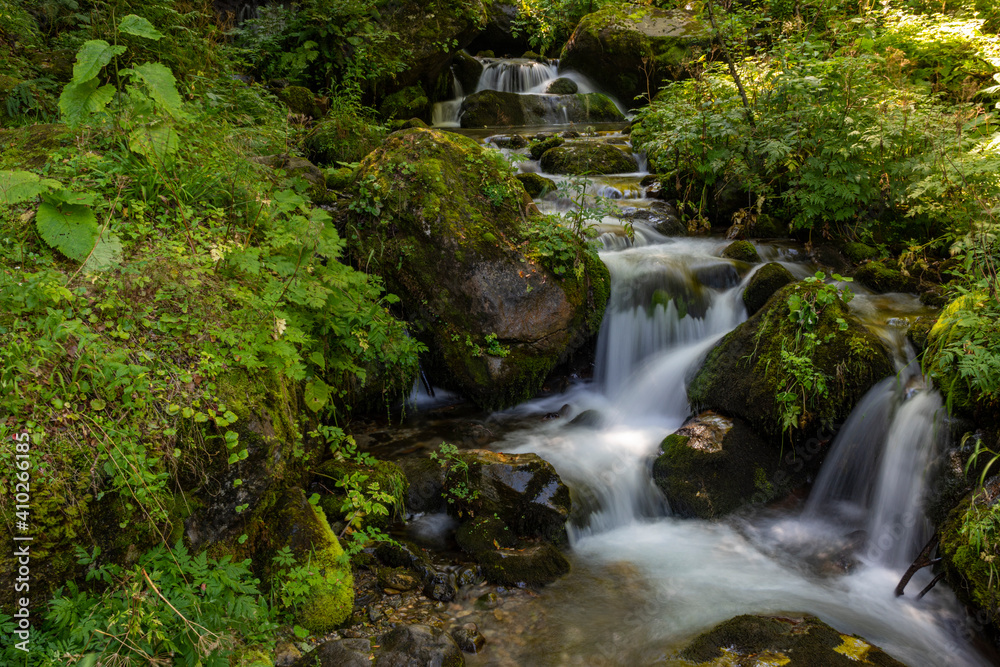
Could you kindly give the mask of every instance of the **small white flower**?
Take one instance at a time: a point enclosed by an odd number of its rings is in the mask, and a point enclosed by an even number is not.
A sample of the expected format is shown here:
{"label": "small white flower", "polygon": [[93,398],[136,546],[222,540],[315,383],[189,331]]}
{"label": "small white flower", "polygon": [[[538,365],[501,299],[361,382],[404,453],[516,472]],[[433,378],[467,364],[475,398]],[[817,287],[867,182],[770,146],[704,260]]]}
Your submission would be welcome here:
{"label": "small white flower", "polygon": [[282,336],[286,329],[287,324],[285,319],[280,318],[276,318],[272,335],[275,340],[277,340]]}

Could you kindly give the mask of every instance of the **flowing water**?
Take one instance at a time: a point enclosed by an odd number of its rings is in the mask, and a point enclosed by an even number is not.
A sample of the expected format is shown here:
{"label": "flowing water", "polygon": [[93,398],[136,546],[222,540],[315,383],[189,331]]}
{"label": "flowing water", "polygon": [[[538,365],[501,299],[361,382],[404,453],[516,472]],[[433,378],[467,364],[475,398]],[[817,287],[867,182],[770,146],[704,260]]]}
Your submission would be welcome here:
{"label": "flowing water", "polygon": [[[920,510],[927,468],[941,445],[941,399],[923,380],[904,341],[905,320],[921,311],[918,301],[904,295],[874,296],[861,291],[851,305],[856,314],[893,347],[900,372],[871,388],[842,427],[803,508],[761,510],[720,522],[676,519],[651,479],[650,465],[664,437],[680,427],[691,413],[685,386],[715,343],[747,317],[740,296],[755,267],[721,258],[725,239],[667,238],[638,222],[631,240],[613,209],[651,207],[642,194],[640,172],[592,179],[584,193],[588,202],[603,201],[613,210],[597,224],[612,282],[611,296],[598,341],[593,381],[576,383],[567,392],[517,406],[507,414],[524,417],[560,411],[565,419],[533,422],[490,446],[508,452],[533,452],[550,461],[573,491],[575,512],[569,526],[573,572],[549,586],[515,615],[498,614],[484,623],[485,634],[505,638],[469,664],[598,665],[671,664],[678,649],[698,633],[742,613],[812,613],[842,632],[859,634],[910,665],[987,665],[966,639],[963,610],[943,583],[919,600],[913,595],[932,578],[926,570],[916,574],[906,597],[893,597],[896,584],[931,532]],[[480,84],[519,92],[536,88],[555,72],[542,66],[490,62]],[[815,271],[798,248],[758,243],[764,261],[779,261],[800,278]],[[544,213],[571,211],[581,202],[556,193],[536,203]],[[525,159],[519,169],[539,172],[539,164]],[[613,132],[598,139],[625,139]]]}

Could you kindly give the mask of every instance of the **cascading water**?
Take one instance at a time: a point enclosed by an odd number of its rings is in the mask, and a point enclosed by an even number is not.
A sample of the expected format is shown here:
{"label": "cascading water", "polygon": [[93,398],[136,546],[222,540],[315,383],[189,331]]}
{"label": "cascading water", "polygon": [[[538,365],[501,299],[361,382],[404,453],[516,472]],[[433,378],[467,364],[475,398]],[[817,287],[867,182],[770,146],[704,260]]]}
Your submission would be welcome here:
{"label": "cascading water", "polygon": [[464,95],[461,84],[458,77],[452,75],[452,99],[447,101],[439,102],[434,105],[432,111],[432,124],[436,127],[458,127],[462,103],[464,99]]}
{"label": "cascading water", "polygon": [[487,61],[479,80],[477,91],[492,90],[503,92],[522,93],[533,92],[542,85],[558,77],[558,63],[549,64],[519,59]]}

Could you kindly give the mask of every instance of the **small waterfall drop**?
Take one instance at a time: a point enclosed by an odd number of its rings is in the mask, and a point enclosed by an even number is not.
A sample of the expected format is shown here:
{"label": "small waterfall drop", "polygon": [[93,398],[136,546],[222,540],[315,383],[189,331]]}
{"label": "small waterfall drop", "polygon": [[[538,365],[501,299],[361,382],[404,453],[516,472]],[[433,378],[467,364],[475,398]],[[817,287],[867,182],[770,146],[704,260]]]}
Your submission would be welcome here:
{"label": "small waterfall drop", "polygon": [[533,92],[537,88],[551,80],[558,77],[558,63],[550,64],[521,59],[486,60],[476,92],[487,90],[494,90],[502,92],[521,93]]}
{"label": "small waterfall drop", "polygon": [[432,125],[436,127],[459,127],[459,121],[464,94],[460,81],[453,73],[452,78],[452,99],[447,101],[439,102],[435,103],[432,110]]}

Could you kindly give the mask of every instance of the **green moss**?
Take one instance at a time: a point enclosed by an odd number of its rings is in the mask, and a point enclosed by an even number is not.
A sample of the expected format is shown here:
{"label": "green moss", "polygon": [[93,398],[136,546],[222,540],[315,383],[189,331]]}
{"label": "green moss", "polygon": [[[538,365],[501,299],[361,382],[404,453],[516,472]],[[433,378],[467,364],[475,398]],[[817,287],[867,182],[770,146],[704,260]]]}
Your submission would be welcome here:
{"label": "green moss", "polygon": [[544,153],[550,149],[563,145],[566,141],[561,137],[554,136],[538,141],[533,141],[529,146],[529,153],[532,160],[539,160]]}
{"label": "green moss", "polygon": [[462,105],[461,125],[466,128],[485,127],[503,127],[547,124],[556,119],[561,123],[565,117],[576,123],[610,122],[623,120],[624,116],[610,98],[598,93],[592,93],[561,96],[557,99],[547,95],[522,94],[489,90],[483,90],[468,96]]}
{"label": "green moss", "polygon": [[349,188],[356,180],[356,171],[346,167],[329,168],[324,171],[327,189],[340,191]]}
{"label": "green moss", "polygon": [[317,119],[323,117],[323,111],[316,102],[315,95],[307,88],[299,86],[288,86],[279,90],[275,93],[278,98],[288,106],[289,110],[293,113]]}
{"label": "green moss", "polygon": [[[973,498],[971,493],[965,497],[950,513],[947,519],[939,529],[939,547],[945,572],[957,595],[965,602],[987,612],[990,616],[990,622],[995,624],[1000,623],[1000,590],[996,584],[996,576],[995,566],[983,559],[981,550],[970,543],[970,533],[963,533]],[[982,513],[991,511],[984,499],[980,498],[977,502]]]}
{"label": "green moss", "polygon": [[72,138],[72,134],[66,126],[58,124],[38,124],[16,129],[0,129],[0,169],[41,169],[49,159],[52,151],[61,146],[68,145]]}
{"label": "green moss", "polygon": [[724,249],[722,255],[723,257],[749,263],[760,263],[760,258],[754,245],[749,241],[742,240],[740,241],[735,241]]}
{"label": "green moss", "polygon": [[875,259],[880,255],[877,249],[859,242],[850,242],[843,245],[841,250],[845,257],[854,264],[860,264],[866,261]]}
{"label": "green moss", "polygon": [[787,227],[782,225],[771,216],[766,214],[760,214],[750,227],[747,234],[752,238],[779,238],[788,236]]}
{"label": "green moss", "polygon": [[522,183],[526,192],[533,198],[540,198],[557,189],[555,182],[536,173],[519,173],[516,178]]}
{"label": "green moss", "polygon": [[782,287],[795,281],[791,273],[780,264],[773,262],[760,267],[753,275],[744,291],[742,298],[748,314],[752,315],[762,308],[771,296]]}
{"label": "green moss", "polygon": [[[689,386],[688,395],[694,404],[739,417],[764,434],[779,438],[783,433],[780,409],[776,395],[796,382],[782,360],[782,350],[792,350],[799,326],[789,319],[788,298],[797,292],[801,295],[820,289],[818,285],[799,282],[783,287],[755,315],[728,334],[708,355],[704,364]],[[882,343],[850,314],[845,304],[838,300],[823,310],[814,330],[820,340],[827,341],[816,348],[812,356],[813,366],[827,377],[827,398],[807,403],[795,437],[801,437],[824,424],[833,424],[843,420],[865,392],[877,382],[893,372],[891,357]],[[840,330],[839,319],[847,323],[847,329]]]}
{"label": "green moss", "polygon": [[545,92],[549,94],[562,95],[577,94],[579,91],[577,83],[571,79],[563,77],[560,77],[550,83]]}
{"label": "green moss", "polygon": [[316,509],[308,503],[301,489],[294,489],[286,495],[285,507],[280,516],[281,531],[289,536],[287,542],[299,563],[309,563],[324,579],[323,583],[310,590],[305,601],[296,609],[297,622],[312,633],[325,634],[337,628],[350,617],[353,607],[354,594],[352,573],[336,535],[332,532],[322,511]]}
{"label": "green moss", "polygon": [[561,146],[547,150],[541,157],[541,167],[546,173],[579,175],[592,174],[613,174],[634,172],[638,168],[635,159],[628,154],[612,145],[591,143]]}
{"label": "green moss", "polygon": [[950,413],[974,416],[983,423],[995,423],[1000,406],[997,401],[990,401],[974,388],[970,377],[963,375],[960,365],[953,355],[954,348],[969,337],[968,325],[962,326],[963,313],[983,308],[989,296],[981,291],[960,296],[951,302],[942,310],[927,336],[924,366],[931,371],[935,386],[943,394]]}
{"label": "green moss", "polygon": [[333,166],[338,162],[350,163],[359,161],[377,147],[385,137],[384,129],[352,113],[338,112],[329,116],[319,123],[305,139],[303,145],[310,160],[322,166]]}
{"label": "green moss", "polygon": [[476,518],[462,524],[456,532],[455,537],[461,549],[472,556],[486,551],[491,551],[500,548],[513,548],[517,542],[516,537],[503,520],[490,516]]}
{"label": "green moss", "polygon": [[389,494],[393,499],[387,508],[389,515],[379,516],[368,515],[364,520],[363,526],[374,526],[383,530],[387,529],[390,523],[402,519],[406,514],[405,499],[409,488],[409,484],[402,470],[394,463],[379,460],[369,467],[352,461],[331,459],[321,464],[314,474],[314,479],[330,492],[321,501],[324,511],[328,517],[347,520],[341,509],[347,497],[342,488],[336,484],[356,474],[367,477],[361,483],[364,490],[375,484],[380,492]]}
{"label": "green moss", "polygon": [[392,94],[385,98],[378,109],[385,120],[419,118],[428,116],[430,103],[426,93],[419,85],[404,88]]}
{"label": "green moss", "polygon": [[915,282],[910,276],[905,276],[897,268],[891,268],[880,262],[869,262],[859,268],[854,277],[856,281],[878,293],[893,292],[910,292],[915,291]]}
{"label": "green moss", "polygon": [[251,647],[242,649],[234,653],[229,660],[232,667],[274,667],[273,661],[270,655],[266,652],[260,649]]}

